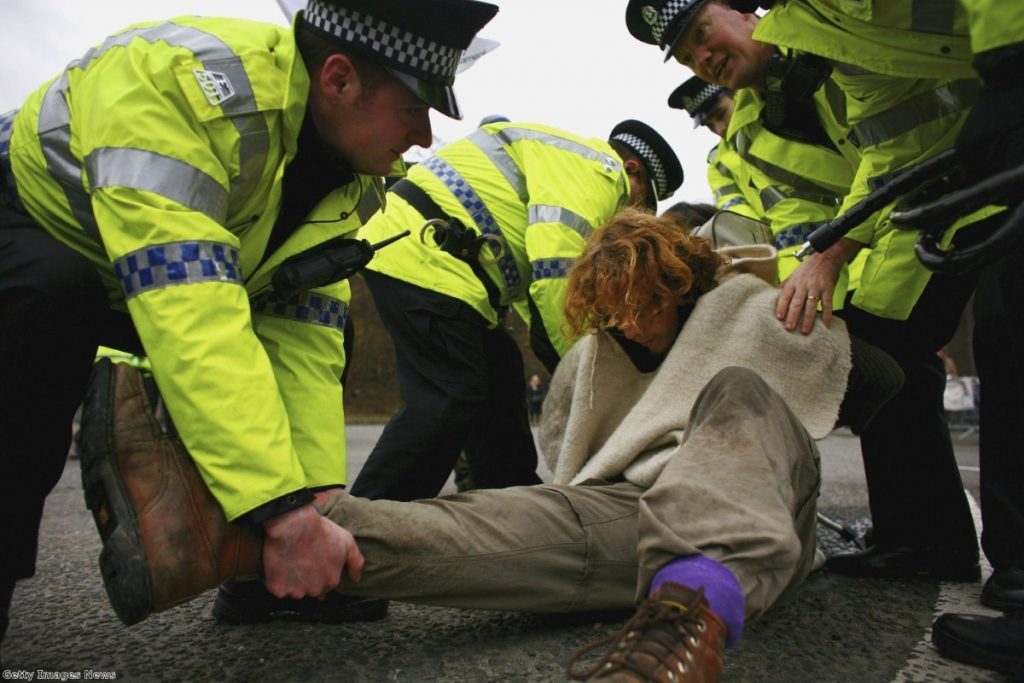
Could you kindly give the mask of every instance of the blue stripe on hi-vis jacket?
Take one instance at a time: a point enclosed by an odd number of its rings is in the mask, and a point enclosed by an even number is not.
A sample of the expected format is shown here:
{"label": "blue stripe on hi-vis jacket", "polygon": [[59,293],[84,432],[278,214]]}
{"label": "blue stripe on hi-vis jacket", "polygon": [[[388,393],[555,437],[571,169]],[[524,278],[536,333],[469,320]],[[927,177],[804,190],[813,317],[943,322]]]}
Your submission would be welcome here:
{"label": "blue stripe on hi-vis jacket", "polygon": [[551,258],[549,259],[539,259],[531,262],[534,280],[548,279],[565,277],[574,261],[574,259],[568,258]]}
{"label": "blue stripe on hi-vis jacket", "polygon": [[235,247],[222,243],[203,241],[190,241],[149,246],[127,254],[113,261],[116,276],[120,281],[126,300],[147,291],[182,284],[191,284],[216,281],[242,283],[242,276],[239,260],[239,252]]}
{"label": "blue stripe on hi-vis jacket", "polygon": [[774,237],[774,245],[776,249],[780,251],[789,247],[803,244],[807,239],[822,223],[804,223],[790,226],[777,233]]}
{"label": "blue stripe on hi-vis jacket", "polygon": [[449,191],[463,206],[484,235],[495,237],[504,244],[505,249],[498,263],[502,278],[507,289],[514,291],[520,284],[520,276],[513,256],[497,222],[483,200],[464,177],[441,157],[433,156],[420,164],[443,182]]}
{"label": "blue stripe on hi-vis jacket", "polygon": [[340,300],[319,294],[301,292],[286,299],[273,292],[253,298],[251,304],[253,312],[301,322],[305,322],[343,330],[345,326],[348,310],[347,304]]}

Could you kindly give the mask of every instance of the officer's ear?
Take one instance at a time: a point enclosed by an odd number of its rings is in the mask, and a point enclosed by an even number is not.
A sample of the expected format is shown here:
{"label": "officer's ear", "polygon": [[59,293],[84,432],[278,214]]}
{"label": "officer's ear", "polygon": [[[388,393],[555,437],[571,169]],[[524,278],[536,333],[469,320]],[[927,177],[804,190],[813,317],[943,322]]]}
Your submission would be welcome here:
{"label": "officer's ear", "polygon": [[320,89],[326,99],[333,105],[345,99],[351,100],[358,97],[361,91],[361,82],[358,71],[349,57],[341,53],[334,53],[326,58],[319,72],[319,81]]}

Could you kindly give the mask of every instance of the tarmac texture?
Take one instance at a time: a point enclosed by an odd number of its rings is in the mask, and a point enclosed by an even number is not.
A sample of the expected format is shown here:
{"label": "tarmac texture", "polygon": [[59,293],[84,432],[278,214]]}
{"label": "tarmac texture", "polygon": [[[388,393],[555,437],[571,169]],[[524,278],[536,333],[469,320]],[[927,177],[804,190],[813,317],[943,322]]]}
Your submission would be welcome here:
{"label": "tarmac texture", "polygon": [[[209,614],[215,592],[129,627],[121,625],[108,603],[97,566],[101,543],[83,500],[78,460],[70,459],[60,482],[49,498],[41,532],[37,576],[18,584],[2,655],[3,680],[97,680],[114,675],[118,681],[434,681],[469,682],[502,681],[564,681],[563,664],[576,649],[619,628],[627,615],[543,615],[450,609],[391,603],[389,615],[381,621],[340,625],[315,625],[283,621],[253,626],[224,626]],[[1000,681],[1000,675],[943,659],[931,648],[929,633],[934,616],[943,611],[985,612],[976,601],[981,585],[856,579],[819,572],[814,572],[793,596],[747,628],[740,644],[727,652],[725,680],[738,682],[903,681]],[[857,439],[838,431],[821,442],[824,476],[820,511],[864,531],[867,509]],[[965,487],[977,497],[977,439],[956,441]],[[380,427],[349,427],[351,470],[360,466]],[[819,524],[819,545],[829,554],[845,544],[836,533]]]}

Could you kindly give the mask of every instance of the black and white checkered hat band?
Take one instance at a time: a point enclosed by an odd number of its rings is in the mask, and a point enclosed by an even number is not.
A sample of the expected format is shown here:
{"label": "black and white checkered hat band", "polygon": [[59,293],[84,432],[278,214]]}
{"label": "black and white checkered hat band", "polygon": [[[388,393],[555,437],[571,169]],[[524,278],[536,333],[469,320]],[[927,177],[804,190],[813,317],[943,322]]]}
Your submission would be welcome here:
{"label": "black and white checkered hat band", "polygon": [[708,84],[698,92],[691,100],[687,107],[690,112],[696,112],[702,108],[708,101],[716,97],[723,90],[722,86],[714,84]]}
{"label": "black and white checkered hat band", "polygon": [[665,198],[668,191],[668,182],[667,175],[661,160],[654,150],[645,140],[631,133],[621,133],[611,138],[621,142],[635,151],[644,161],[648,171],[654,181],[659,199]]}
{"label": "black and white checkered hat band", "polygon": [[676,17],[678,13],[692,4],[694,0],[668,0],[659,12],[652,7],[647,6],[644,10],[644,16],[650,27],[652,36],[658,45],[662,45],[664,33]]}
{"label": "black and white checkered hat band", "polygon": [[320,30],[338,38],[344,43],[359,45],[377,54],[400,70],[405,71],[430,82],[449,84],[453,81],[463,50],[440,44],[362,12],[332,5],[316,0],[310,0],[304,12],[305,21]]}

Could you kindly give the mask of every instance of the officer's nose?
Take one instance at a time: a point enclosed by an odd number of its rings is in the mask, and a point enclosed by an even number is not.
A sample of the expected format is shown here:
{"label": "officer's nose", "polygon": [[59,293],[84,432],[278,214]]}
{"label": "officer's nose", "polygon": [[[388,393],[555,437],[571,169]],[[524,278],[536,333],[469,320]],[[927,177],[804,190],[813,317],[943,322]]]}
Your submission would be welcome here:
{"label": "officer's nose", "polygon": [[409,131],[409,138],[412,144],[428,149],[433,144],[432,125],[430,119],[430,110],[427,108],[423,108],[416,117]]}

